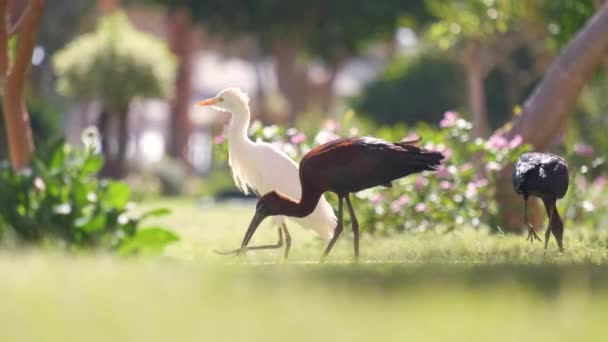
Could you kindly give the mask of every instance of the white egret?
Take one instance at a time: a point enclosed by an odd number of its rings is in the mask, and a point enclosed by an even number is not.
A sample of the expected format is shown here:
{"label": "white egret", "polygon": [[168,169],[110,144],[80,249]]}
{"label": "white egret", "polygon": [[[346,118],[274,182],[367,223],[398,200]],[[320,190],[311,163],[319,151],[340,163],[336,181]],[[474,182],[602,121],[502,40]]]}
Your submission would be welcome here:
{"label": "white egret", "polygon": [[[232,170],[234,181],[236,185],[243,193],[248,194],[251,189],[260,196],[275,190],[297,201],[300,200],[302,192],[299,175],[298,164],[286,154],[274,145],[262,141],[255,142],[250,139],[247,134],[250,121],[250,112],[248,104],[248,96],[238,88],[228,88],[221,91],[216,97],[198,102],[197,106],[211,106],[218,111],[230,112],[232,116],[227,135],[229,150],[229,164]],[[322,239],[330,240],[337,225],[337,219],[332,208],[324,197],[321,197],[314,211],[308,216],[300,218],[290,218],[303,227],[313,229]],[[287,258],[291,244],[291,238],[286,225],[284,216],[275,216],[272,221],[278,226],[279,240],[275,245],[254,246],[246,248],[250,250],[279,248],[283,246],[283,231],[285,235],[285,258]]]}

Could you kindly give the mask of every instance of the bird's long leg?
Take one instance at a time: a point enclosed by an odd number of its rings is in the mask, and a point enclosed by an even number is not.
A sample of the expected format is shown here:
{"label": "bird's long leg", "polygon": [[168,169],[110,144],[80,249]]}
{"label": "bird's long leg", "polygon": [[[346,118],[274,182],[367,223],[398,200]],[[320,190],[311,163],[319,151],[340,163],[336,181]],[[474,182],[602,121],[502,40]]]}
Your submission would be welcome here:
{"label": "bird's long leg", "polygon": [[556,199],[551,199],[551,207],[552,209],[551,222],[550,224],[551,230],[557,242],[560,252],[564,252],[563,245],[563,223],[560,218],[557,210],[556,203]]}
{"label": "bird's long leg", "polygon": [[[215,254],[226,255],[234,255],[251,250],[275,249],[281,248],[283,245],[283,237],[282,226],[278,226],[278,232],[279,238],[277,243],[272,245],[251,246],[243,248],[238,248],[233,250],[225,251],[214,250]],[[287,245],[289,246],[292,240],[285,229],[287,241]],[[289,248],[287,246],[287,251]]]}
{"label": "bird's long leg", "polygon": [[551,234],[552,221],[553,217],[553,213],[554,207],[552,206],[550,201],[543,198],[543,202],[548,216],[548,224],[547,229],[545,233],[545,247],[543,248],[547,249]]}
{"label": "bird's long leg", "polygon": [[338,222],[336,227],[332,238],[323,254],[321,258],[321,262],[324,262],[327,256],[333,247],[336,242],[338,238],[341,234],[343,229],[343,197],[339,196],[338,209]]}
{"label": "bird's long leg", "polygon": [[348,206],[350,218],[351,218],[353,235],[354,241],[354,249],[355,261],[358,262],[359,256],[359,225],[356,217],[350,200],[349,195],[348,194],[345,198],[347,206]]}
{"label": "bird's long leg", "polygon": [[281,226],[282,229],[285,235],[285,244],[286,242],[285,248],[285,252],[284,256],[285,260],[287,260],[289,255],[291,244],[291,237],[289,232],[285,223],[283,222]]}
{"label": "bird's long leg", "polygon": [[528,225],[528,235],[526,240],[529,240],[532,244],[534,241],[534,239],[541,241],[541,240],[536,233],[532,225],[529,223],[528,219],[527,210],[528,198],[526,195],[524,198],[524,222],[527,227]]}

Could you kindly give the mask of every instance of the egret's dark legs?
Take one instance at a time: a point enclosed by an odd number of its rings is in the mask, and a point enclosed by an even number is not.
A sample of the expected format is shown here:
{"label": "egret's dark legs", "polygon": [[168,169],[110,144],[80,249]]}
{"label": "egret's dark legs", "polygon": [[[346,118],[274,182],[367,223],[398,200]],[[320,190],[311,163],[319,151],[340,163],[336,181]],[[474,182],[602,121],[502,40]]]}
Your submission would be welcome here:
{"label": "egret's dark legs", "polygon": [[339,197],[338,208],[338,222],[336,227],[332,238],[322,256],[320,261],[324,263],[325,259],[333,247],[336,242],[338,238],[341,234],[343,229],[343,199],[345,199],[341,196]]}
{"label": "egret's dark legs", "polygon": [[345,198],[347,206],[348,206],[350,218],[351,218],[353,235],[354,241],[354,249],[355,261],[358,262],[359,256],[359,225],[354,212],[351,202],[349,198],[349,194]]}
{"label": "egret's dark legs", "polygon": [[285,223],[283,222],[281,226],[285,235],[285,252],[284,256],[285,260],[287,260],[289,255],[291,244],[291,237],[289,232]]}
{"label": "egret's dark legs", "polygon": [[291,238],[284,223],[280,227],[279,225],[278,232],[279,238],[277,243],[272,245],[266,245],[245,247],[239,248],[232,250],[226,251],[222,251],[214,250],[215,254],[226,255],[232,255],[237,254],[251,250],[276,249],[283,247],[283,231],[285,232],[286,238],[286,247],[285,258],[286,260],[288,255],[291,242]]}
{"label": "egret's dark legs", "polygon": [[528,235],[526,240],[529,240],[532,244],[534,241],[534,239],[541,241],[541,240],[536,233],[532,225],[530,224],[529,224],[527,212],[528,196],[524,196],[524,222],[527,227],[528,225]]}

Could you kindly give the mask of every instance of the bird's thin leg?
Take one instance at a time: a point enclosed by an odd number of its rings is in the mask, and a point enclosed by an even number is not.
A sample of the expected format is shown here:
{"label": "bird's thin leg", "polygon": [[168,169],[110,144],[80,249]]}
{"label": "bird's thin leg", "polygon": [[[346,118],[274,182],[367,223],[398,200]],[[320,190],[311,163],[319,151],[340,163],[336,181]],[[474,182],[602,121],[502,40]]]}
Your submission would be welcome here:
{"label": "bird's thin leg", "polygon": [[354,249],[355,261],[358,262],[359,256],[359,225],[357,220],[350,200],[349,195],[348,194],[345,198],[347,206],[348,206],[350,218],[351,218],[353,235],[354,241]]}
{"label": "bird's thin leg", "polygon": [[343,197],[339,197],[338,208],[338,222],[336,227],[332,238],[323,254],[321,258],[321,262],[324,262],[327,256],[333,247],[336,242],[338,238],[341,234],[343,229]]}
{"label": "bird's thin leg", "polygon": [[291,244],[291,237],[289,232],[285,223],[283,222],[281,226],[285,235],[285,244],[286,242],[285,248],[285,252],[284,256],[285,260],[287,260],[289,255]]}
{"label": "bird's thin leg", "polygon": [[548,217],[548,224],[547,229],[545,233],[545,247],[543,248],[547,249],[551,234],[552,221],[553,217],[553,213],[554,207],[552,206],[550,201],[543,199],[543,202],[545,206]]}
{"label": "bird's thin leg", "polygon": [[563,223],[559,217],[559,213],[558,213],[556,205],[556,200],[552,198],[551,203],[552,212],[551,219],[551,230],[557,242],[560,252],[564,252],[563,245]]}
{"label": "bird's thin leg", "polygon": [[529,240],[532,244],[534,241],[534,239],[541,241],[541,240],[536,233],[532,225],[529,223],[528,219],[527,210],[528,198],[526,195],[524,198],[524,221],[526,226],[528,226],[528,235],[526,240]]}
{"label": "bird's thin leg", "polygon": [[[225,251],[214,250],[215,254],[226,255],[236,255],[242,252],[245,252],[251,250],[275,249],[283,247],[283,233],[279,225],[278,230],[279,239],[277,243],[272,245],[251,246],[243,248],[238,248],[233,250]],[[289,240],[287,241],[289,245],[291,241],[290,238],[287,234]]]}

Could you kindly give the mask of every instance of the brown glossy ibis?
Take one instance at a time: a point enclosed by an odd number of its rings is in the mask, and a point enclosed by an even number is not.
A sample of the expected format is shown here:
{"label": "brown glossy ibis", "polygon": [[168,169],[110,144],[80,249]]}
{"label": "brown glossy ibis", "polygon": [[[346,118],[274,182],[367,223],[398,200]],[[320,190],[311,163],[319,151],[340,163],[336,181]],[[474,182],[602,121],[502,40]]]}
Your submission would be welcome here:
{"label": "brown glossy ibis", "polygon": [[418,140],[393,143],[370,137],[342,138],[319,146],[307,153],[300,162],[299,175],[302,188],[302,194],[300,203],[275,191],[268,192],[257,202],[256,211],[244,237],[240,248],[226,253],[239,254],[245,252],[248,244],[257,228],[266,217],[280,215],[294,217],[305,217],[313,211],[324,192],[335,192],[338,196],[338,222],[333,235],[323,255],[322,260],[327,256],[343,231],[343,204],[345,200],[351,219],[354,238],[354,251],[355,259],[359,258],[359,226],[349,196],[352,193],[377,186],[390,187],[392,181],[414,173],[436,170],[444,156],[439,152],[419,148],[414,145]]}
{"label": "brown glossy ibis", "polygon": [[566,161],[557,155],[545,153],[524,153],[517,161],[513,175],[513,183],[515,191],[524,197],[524,221],[528,228],[529,233],[527,238],[531,243],[535,239],[540,240],[533,227],[529,224],[527,214],[527,203],[529,196],[534,196],[539,198],[543,201],[549,221],[547,229],[545,233],[545,250],[547,247],[552,232],[561,251],[563,251],[563,223],[559,215],[556,205],[557,199],[563,198],[567,191],[569,185],[568,168]]}

